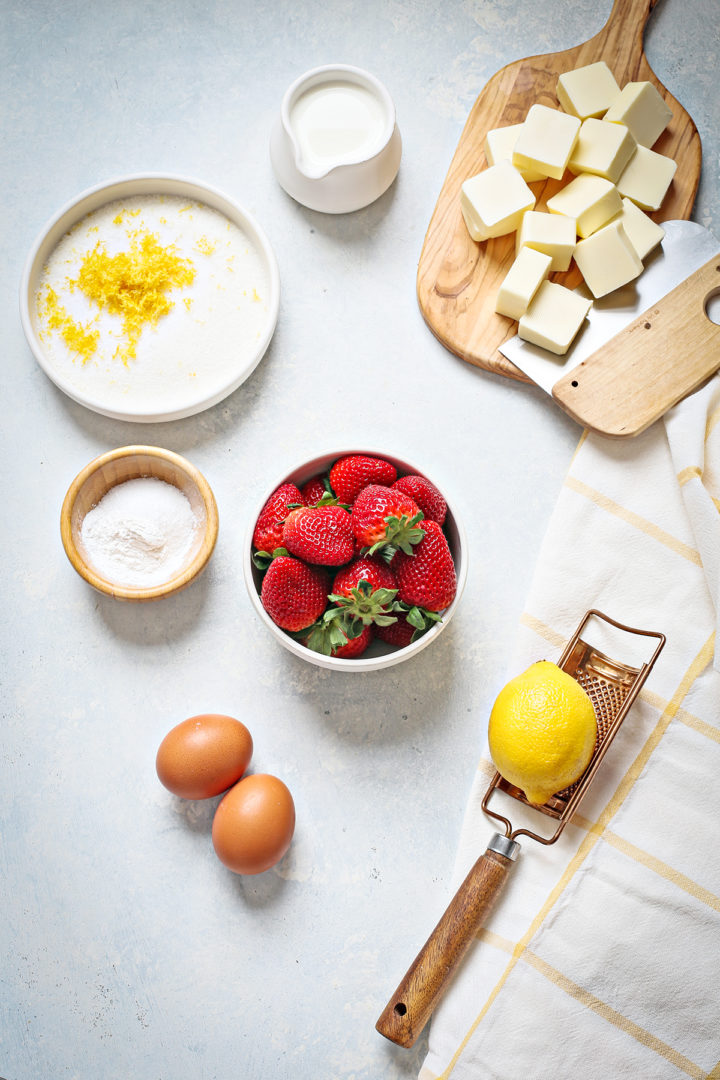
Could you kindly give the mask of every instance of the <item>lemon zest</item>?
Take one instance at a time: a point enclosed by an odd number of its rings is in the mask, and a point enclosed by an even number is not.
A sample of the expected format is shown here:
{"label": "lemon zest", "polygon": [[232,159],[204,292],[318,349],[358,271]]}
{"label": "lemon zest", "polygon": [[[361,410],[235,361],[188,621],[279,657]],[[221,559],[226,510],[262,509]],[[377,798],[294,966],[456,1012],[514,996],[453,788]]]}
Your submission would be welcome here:
{"label": "lemon zest", "polygon": [[99,339],[99,329],[91,329],[91,322],[84,325],[72,319],[59,300],[55,290],[48,286],[44,298],[45,312],[48,328],[59,332],[69,351],[79,356],[83,365],[87,363],[91,356],[96,352]]}
{"label": "lemon zest", "polygon": [[131,236],[130,250],[109,256],[101,240],[84,256],[77,278],[68,282],[71,289],[76,287],[102,310],[121,318],[125,342],[117,347],[114,356],[126,364],[136,358],[137,346],[143,330],[149,325],[154,326],[173,309],[175,303],[167,295],[174,289],[190,286],[195,278],[195,269],[191,260],[179,257],[175,244],[163,247],[154,233],[138,231]]}
{"label": "lemon zest", "polygon": [[202,235],[196,242],[196,249],[202,254],[208,256],[212,255],[216,248],[216,244],[207,237]]}

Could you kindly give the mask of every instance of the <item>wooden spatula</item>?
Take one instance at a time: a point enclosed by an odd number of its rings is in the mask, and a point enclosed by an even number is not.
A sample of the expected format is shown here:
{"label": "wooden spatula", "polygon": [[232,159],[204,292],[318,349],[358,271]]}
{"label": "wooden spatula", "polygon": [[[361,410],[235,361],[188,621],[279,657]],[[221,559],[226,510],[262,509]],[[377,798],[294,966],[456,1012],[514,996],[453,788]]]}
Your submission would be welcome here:
{"label": "wooden spatula", "polygon": [[[653,148],[677,161],[677,172],[660,210],[651,216],[658,221],[690,217],[701,171],[701,143],[693,119],[652,72],[643,50],[644,28],[657,0],[615,0],[608,22],[600,32],[585,43],[562,52],[523,59],[508,65],[491,78],[474,104],[463,131],[431,219],[420,258],[417,279],[417,293],[422,314],[433,333],[452,352],[476,366],[527,382],[527,377],[497,349],[516,332],[516,323],[494,312],[497,290],[514,257],[514,234],[478,244],[469,237],[460,210],[461,183],[487,166],[483,146],[487,130],[523,121],[531,104],[538,102],[559,109],[555,91],[559,74],[603,59],[607,63],[621,87],[631,81],[650,81],[655,85],[673,111],[672,121]],[[551,180],[530,185],[538,200],[537,209],[544,209],[546,200],[559,189],[560,182]],[[574,266],[566,273],[553,275],[553,279],[572,288],[581,280]]]}

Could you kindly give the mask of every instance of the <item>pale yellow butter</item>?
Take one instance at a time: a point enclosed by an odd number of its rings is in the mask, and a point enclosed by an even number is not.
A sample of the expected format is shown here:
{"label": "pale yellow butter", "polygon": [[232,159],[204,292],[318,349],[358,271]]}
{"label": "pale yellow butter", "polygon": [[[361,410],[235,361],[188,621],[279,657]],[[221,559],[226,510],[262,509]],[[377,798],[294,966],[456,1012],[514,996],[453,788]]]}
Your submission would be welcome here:
{"label": "pale yellow butter", "polygon": [[588,287],[597,299],[626,284],[638,276],[643,271],[643,265],[627,236],[623,227],[618,221],[613,221],[577,244],[574,255],[576,263]]}
{"label": "pale yellow butter", "polygon": [[600,176],[585,173],[578,176],[547,201],[547,208],[550,213],[565,215],[576,220],[576,230],[579,237],[586,238],[622,211],[622,199],[614,184]]}
{"label": "pale yellow butter", "polygon": [[615,183],[635,152],[638,145],[625,125],[594,118],[588,118],[583,123],[578,134],[578,138],[567,167],[574,173],[591,173],[602,177]]}
{"label": "pale yellow butter", "polygon": [[571,71],[563,73],[559,76],[556,91],[557,97],[562,107],[566,112],[583,120],[589,117],[598,117],[603,115],[620,93],[620,88],[614,76],[603,60]]}
{"label": "pale yellow butter", "polygon": [[583,298],[563,286],[546,280],[541,283],[526,312],[519,321],[518,334],[523,339],[540,346],[557,355],[564,355],[582,325],[593,302]]}
{"label": "pale yellow butter", "polygon": [[565,271],[569,268],[577,238],[575,219],[568,216],[530,210],[523,215],[516,239],[516,254],[525,245],[551,256],[552,262],[551,271]]}
{"label": "pale yellow butter", "polygon": [[629,198],[642,209],[652,211],[660,208],[677,168],[676,162],[667,156],[661,155],[643,145],[638,145],[637,150],[623,171],[617,182],[617,187],[621,195]]}
{"label": "pale yellow butter", "polygon": [[622,210],[613,220],[618,222],[622,225],[629,240],[640,259],[644,260],[661,242],[665,234],[665,230],[648,216],[628,198],[622,198]]}
{"label": "pale yellow butter", "polygon": [[[505,160],[511,162],[516,140],[523,124],[519,123],[500,128],[492,129],[486,133],[484,145],[485,154],[488,165],[493,165]],[[545,175],[532,169],[519,169],[524,180],[528,183],[546,179]]]}
{"label": "pale yellow butter", "polygon": [[461,189],[461,208],[466,225],[472,238],[479,241],[513,232],[517,229],[524,212],[535,205],[535,197],[518,171],[508,161],[501,161],[464,182]]}
{"label": "pale yellow butter", "polygon": [[653,145],[672,119],[672,112],[652,82],[643,82],[631,82],[625,85],[604,116],[605,121],[623,124],[628,127],[633,137],[638,144],[649,148]]}
{"label": "pale yellow butter", "polygon": [[530,108],[518,136],[513,154],[512,163],[518,168],[535,170],[546,176],[561,180],[575,145],[580,126],[580,120],[576,117],[540,104],[534,104]]}
{"label": "pale yellow butter", "polygon": [[552,260],[551,256],[529,247],[525,246],[521,248],[500,287],[496,301],[496,312],[518,321],[525,312],[529,304],[539,287],[550,271]]}

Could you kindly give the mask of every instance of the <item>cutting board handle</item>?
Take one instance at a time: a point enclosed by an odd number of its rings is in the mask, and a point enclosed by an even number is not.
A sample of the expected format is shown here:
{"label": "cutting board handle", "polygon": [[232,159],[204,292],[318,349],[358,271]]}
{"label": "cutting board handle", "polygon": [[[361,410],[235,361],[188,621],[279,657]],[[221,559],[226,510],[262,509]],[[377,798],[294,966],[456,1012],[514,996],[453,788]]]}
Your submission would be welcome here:
{"label": "cutting board handle", "polygon": [[607,51],[607,62],[612,69],[618,54],[626,56],[636,53],[639,57],[643,50],[643,39],[645,27],[652,11],[659,0],[615,0],[611,12],[605,25],[598,36],[605,38],[604,46]]}
{"label": "cutting board handle", "polygon": [[[489,848],[474,864],[432,933],[395,991],[376,1024],[377,1031],[396,1044],[408,1048],[414,1045],[493,905],[506,881],[514,860]],[[508,841],[518,850],[519,845]]]}
{"label": "cutting board handle", "polygon": [[647,79],[649,67],[644,51],[644,34],[649,17],[659,0],[615,0],[606,24],[596,36],[586,43],[600,57],[604,58],[612,71],[621,70],[626,72],[627,76],[620,85],[627,81],[641,81]]}
{"label": "cutting board handle", "polygon": [[685,396],[695,390],[720,367],[720,326],[709,319],[706,308],[709,298],[720,291],[720,257],[719,253],[556,383],[551,391],[559,405],[584,427],[607,436],[622,438],[639,434]]}

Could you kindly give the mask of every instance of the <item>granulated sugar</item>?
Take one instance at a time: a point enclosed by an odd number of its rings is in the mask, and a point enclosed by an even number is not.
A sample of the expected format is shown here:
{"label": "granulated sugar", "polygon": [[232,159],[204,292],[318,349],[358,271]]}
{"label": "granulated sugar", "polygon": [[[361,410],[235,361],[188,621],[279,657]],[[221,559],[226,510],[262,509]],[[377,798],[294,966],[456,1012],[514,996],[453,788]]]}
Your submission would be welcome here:
{"label": "granulated sugar", "polygon": [[186,496],[172,484],[152,477],[140,477],[115,485],[86,515],[82,523],[81,534],[89,562],[97,573],[118,586],[149,588],[164,584],[183,569],[194,540],[198,523]]}

